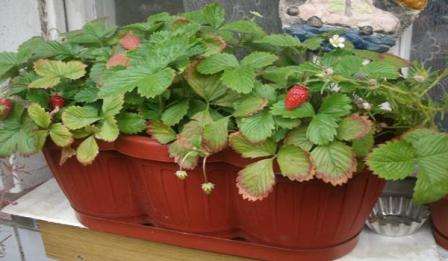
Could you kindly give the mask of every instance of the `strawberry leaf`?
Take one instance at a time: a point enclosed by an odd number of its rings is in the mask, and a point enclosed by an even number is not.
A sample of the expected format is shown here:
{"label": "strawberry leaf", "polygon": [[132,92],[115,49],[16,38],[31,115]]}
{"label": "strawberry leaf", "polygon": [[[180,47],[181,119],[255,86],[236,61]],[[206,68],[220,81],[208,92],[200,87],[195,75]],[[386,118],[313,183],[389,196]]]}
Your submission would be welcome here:
{"label": "strawberry leaf", "polygon": [[233,22],[224,25],[221,29],[221,30],[234,32],[237,33],[242,33],[253,37],[258,39],[266,35],[266,34],[260,26],[256,23],[252,21],[246,20],[241,20]]}
{"label": "strawberry leaf", "polygon": [[329,114],[330,114],[337,117],[342,117],[347,115],[350,114],[352,108],[351,104],[351,100],[347,95],[343,94],[333,94],[331,95],[326,97],[323,101],[321,106],[319,110],[320,113]]}
{"label": "strawberry leaf", "polygon": [[365,157],[369,154],[372,149],[374,145],[374,138],[372,133],[371,132],[367,134],[367,135],[360,139],[353,140],[352,144],[352,148],[357,156],[358,157]]}
{"label": "strawberry leaf", "polygon": [[157,96],[162,94],[172,83],[174,79],[175,75],[175,71],[170,68],[166,68],[156,73],[146,76],[143,81],[138,84],[137,88],[139,94],[147,98],[153,98]]}
{"label": "strawberry leaf", "polygon": [[225,19],[225,12],[221,5],[220,5],[216,3],[211,3],[213,4],[209,4],[202,9],[202,12],[204,20],[210,25],[215,28],[219,27],[224,23]]}
{"label": "strawberry leaf", "polygon": [[273,35],[268,35],[257,41],[255,41],[255,43],[266,44],[279,47],[296,47],[300,46],[300,40],[290,35],[284,34],[271,34]]}
{"label": "strawberry leaf", "polygon": [[205,125],[203,132],[203,146],[205,150],[211,154],[216,153],[222,150],[227,146],[228,136],[228,130],[229,118],[226,117]]}
{"label": "strawberry leaf", "polygon": [[299,107],[292,110],[288,110],[285,108],[285,104],[283,100],[281,100],[271,106],[271,113],[274,115],[279,116],[290,119],[296,119],[300,118],[313,117],[315,113],[314,110],[313,106],[308,102],[305,103],[300,106]]}
{"label": "strawberry leaf", "polygon": [[0,52],[0,79],[6,78],[5,77],[9,71],[18,65],[18,63],[17,54],[12,52]]}
{"label": "strawberry leaf", "polygon": [[333,141],[337,133],[337,129],[338,125],[337,122],[337,118],[336,118],[330,114],[324,114],[320,113],[314,116],[309,125],[307,131],[307,139],[313,143],[319,145],[324,145],[329,143]]}
{"label": "strawberry leaf", "polygon": [[81,62],[77,61],[72,61],[68,62],[58,61],[45,60],[41,59],[34,63],[34,70],[41,78],[38,79],[29,84],[29,88],[51,88],[58,84],[63,78],[68,79],[74,80],[78,79],[82,77],[86,74],[86,65]]}
{"label": "strawberry leaf", "polygon": [[287,129],[293,129],[297,127],[301,124],[301,121],[298,119],[290,119],[279,117],[274,117],[276,125],[280,127],[280,128]]}
{"label": "strawberry leaf", "polygon": [[60,123],[54,123],[56,124],[52,124],[49,130],[49,134],[51,138],[55,144],[61,147],[65,147],[73,143],[74,139],[73,140],[73,136],[67,127],[66,127]]}
{"label": "strawberry leaf", "polygon": [[113,116],[107,116],[102,122],[99,132],[94,135],[98,139],[103,140],[107,142],[112,142],[114,141],[118,138],[119,134],[119,129],[117,125],[117,122]]}
{"label": "strawberry leaf", "polygon": [[198,162],[199,156],[198,152],[194,151],[191,150],[182,145],[179,141],[176,141],[170,144],[169,145],[169,151],[170,157],[174,158],[175,161],[181,168],[186,169],[193,169],[197,166]]}
{"label": "strawberry leaf", "polygon": [[277,56],[270,53],[264,52],[253,52],[247,56],[241,61],[241,65],[249,67],[255,69],[260,69],[268,66],[273,64],[278,58]]}
{"label": "strawberry leaf", "polygon": [[62,114],[62,121],[65,126],[71,130],[80,129],[89,125],[99,120],[98,111],[93,107],[87,106],[83,107],[77,106],[70,106],[65,109]]}
{"label": "strawberry leaf", "polygon": [[240,120],[239,127],[241,132],[249,141],[254,143],[261,142],[272,136],[275,126],[275,122],[271,114],[267,112],[262,112],[252,116]]}
{"label": "strawberry leaf", "polygon": [[211,101],[216,99],[224,95],[226,88],[223,88],[219,75],[203,75],[199,74],[196,70],[196,64],[194,63],[189,66],[185,72],[184,76],[192,89],[200,96],[206,100]]}
{"label": "strawberry leaf", "polygon": [[361,116],[354,114],[350,116],[342,120],[342,121],[339,125],[337,137],[338,139],[348,141],[354,140],[361,139],[367,135],[370,131],[372,127],[372,122],[366,117]]}
{"label": "strawberry leaf", "polygon": [[275,154],[277,145],[272,139],[268,139],[263,142],[256,143],[252,143],[247,139],[240,133],[236,132],[237,133],[232,133],[229,137],[229,143],[233,150],[239,153],[246,158],[254,158],[272,156]]}
{"label": "strawberry leaf", "polygon": [[235,56],[230,54],[224,53],[220,53],[211,56],[202,61],[198,66],[197,69],[201,74],[207,74],[205,75],[214,74],[220,72],[227,69],[232,68],[239,66],[239,63]]}
{"label": "strawberry leaf", "polygon": [[125,112],[118,115],[117,116],[117,124],[120,131],[121,132],[125,134],[137,134],[145,130],[146,130],[146,122],[144,118],[139,114],[135,113]]}
{"label": "strawberry leaf", "polygon": [[160,121],[154,120],[155,121],[151,121],[151,122],[148,129],[149,134],[154,138],[160,143],[162,144],[166,144],[176,139],[176,134],[171,128]]}
{"label": "strawberry leaf", "polygon": [[299,127],[289,132],[286,137],[283,144],[287,144],[296,146],[300,148],[305,151],[309,152],[313,146],[313,144],[307,139],[306,135],[307,129],[304,127]]}
{"label": "strawberry leaf", "polygon": [[294,181],[306,181],[311,180],[314,176],[315,172],[310,160],[308,154],[300,148],[293,145],[285,145],[278,151],[277,161],[279,165],[280,169],[282,175]]}
{"label": "strawberry leaf", "polygon": [[225,70],[221,78],[222,83],[226,86],[235,91],[239,93],[247,94],[251,92],[255,85],[255,81],[256,73],[253,68],[245,66],[239,66],[235,68],[230,68]]}
{"label": "strawberry leaf", "polygon": [[84,165],[88,165],[92,163],[98,154],[99,152],[99,148],[94,136],[90,136],[81,143],[78,147],[76,151],[76,156],[79,162]]}
{"label": "strawberry leaf", "polygon": [[119,113],[122,109],[124,104],[124,95],[119,95],[117,96],[111,97],[111,96],[104,98],[102,106],[102,112],[104,117],[113,116],[114,116]]}
{"label": "strawberry leaf", "polygon": [[232,114],[236,117],[247,117],[252,115],[262,110],[268,103],[269,102],[265,99],[257,96],[248,96],[246,97],[241,99],[234,103],[233,108],[234,106],[235,112]]}
{"label": "strawberry leaf", "polygon": [[33,121],[41,128],[47,129],[50,126],[51,122],[51,117],[49,113],[45,111],[45,109],[40,106],[40,105],[36,103],[32,103],[28,108],[28,114]]}
{"label": "strawberry leaf", "polygon": [[237,185],[239,192],[243,197],[245,199],[252,201],[262,200],[263,198],[267,197],[272,190],[275,183],[275,175],[273,169],[273,159],[264,159],[248,165],[238,173],[237,181]]}
{"label": "strawberry leaf", "polygon": [[335,186],[344,184],[351,178],[356,170],[356,159],[352,149],[348,146],[340,142],[334,142],[324,146],[319,146],[314,149],[311,153],[311,157],[313,162],[316,167],[316,177],[322,180]]}
{"label": "strawberry leaf", "polygon": [[163,112],[161,118],[164,124],[171,126],[178,124],[185,116],[188,112],[189,108],[189,104],[188,100],[184,100],[171,106],[166,110]]}

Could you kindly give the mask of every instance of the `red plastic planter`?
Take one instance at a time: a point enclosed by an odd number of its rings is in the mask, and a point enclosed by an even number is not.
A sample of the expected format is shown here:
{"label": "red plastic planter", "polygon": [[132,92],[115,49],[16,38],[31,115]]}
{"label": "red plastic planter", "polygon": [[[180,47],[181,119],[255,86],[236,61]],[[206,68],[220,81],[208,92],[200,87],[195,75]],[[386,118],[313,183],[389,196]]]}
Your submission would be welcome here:
{"label": "red plastic planter", "polygon": [[434,236],[438,244],[442,247],[448,250],[448,198],[439,201],[435,203],[431,204],[432,220],[434,228]]}
{"label": "red plastic planter", "polygon": [[209,159],[207,163],[208,178],[217,186],[211,195],[204,194],[201,188],[202,172],[199,168],[189,172],[189,177],[184,181],[179,180],[174,174],[178,167],[168,155],[167,147],[160,144],[146,137],[132,136],[124,136],[112,144],[103,145],[98,159],[90,166],[84,167],[72,159],[62,166],[58,166],[59,154],[57,148],[48,145],[45,151],[46,158],[58,182],[84,225],[98,230],[187,247],[266,260],[295,260],[302,258],[317,260],[326,260],[336,258],[348,253],[355,247],[358,235],[366,219],[383,188],[384,182],[368,172],[358,174],[346,185],[334,187],[317,180],[300,183],[278,176],[274,191],[263,201],[251,202],[242,199],[235,186],[235,181],[238,170],[249,162],[230,151],[225,151]]}

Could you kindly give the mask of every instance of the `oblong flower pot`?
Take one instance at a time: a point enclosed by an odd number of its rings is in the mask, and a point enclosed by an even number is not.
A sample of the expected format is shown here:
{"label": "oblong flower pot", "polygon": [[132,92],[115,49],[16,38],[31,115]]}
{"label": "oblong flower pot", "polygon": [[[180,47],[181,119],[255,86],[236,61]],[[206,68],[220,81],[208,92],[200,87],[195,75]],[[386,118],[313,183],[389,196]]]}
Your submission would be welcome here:
{"label": "oblong flower pot", "polygon": [[430,205],[431,210],[433,227],[434,231],[434,236],[437,243],[442,247],[448,250],[448,197]]}
{"label": "oblong flower pot", "polygon": [[63,165],[59,165],[61,150],[52,144],[48,144],[44,149],[44,154],[47,162],[56,180],[73,207],[82,220],[83,215],[105,218],[129,222],[140,221],[145,217],[138,201],[138,196],[135,190],[135,185],[136,181],[132,174],[134,170],[128,159],[119,153],[103,148],[96,159],[91,165],[85,166],[79,163],[75,157],[70,158]]}
{"label": "oblong flower pot", "polygon": [[335,187],[318,180],[314,180],[300,183],[291,181],[283,177],[278,176],[276,185],[270,195],[262,201],[250,202],[238,197],[237,202],[238,218],[240,222],[240,227],[251,241],[266,243],[272,245],[282,247],[307,249],[332,247],[340,245],[353,239],[362,231],[365,221],[383,189],[385,182],[368,172],[368,170],[358,174],[345,185]]}

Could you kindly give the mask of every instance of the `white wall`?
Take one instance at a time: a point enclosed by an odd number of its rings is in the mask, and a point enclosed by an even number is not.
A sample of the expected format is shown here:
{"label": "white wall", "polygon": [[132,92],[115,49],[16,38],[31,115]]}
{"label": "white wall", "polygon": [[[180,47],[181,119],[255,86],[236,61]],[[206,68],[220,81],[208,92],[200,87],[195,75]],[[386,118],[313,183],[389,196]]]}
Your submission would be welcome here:
{"label": "white wall", "polygon": [[38,5],[37,0],[0,0],[0,51],[15,51],[21,42],[33,36],[37,36],[41,34],[41,27],[39,18]]}

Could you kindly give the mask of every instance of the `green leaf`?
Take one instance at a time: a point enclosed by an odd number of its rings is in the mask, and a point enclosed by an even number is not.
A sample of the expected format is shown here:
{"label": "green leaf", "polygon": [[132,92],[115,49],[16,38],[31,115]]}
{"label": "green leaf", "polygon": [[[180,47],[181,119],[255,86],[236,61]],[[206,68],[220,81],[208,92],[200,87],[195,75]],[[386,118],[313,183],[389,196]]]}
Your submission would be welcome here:
{"label": "green leaf", "polygon": [[79,162],[84,165],[88,165],[92,163],[98,154],[99,152],[99,148],[94,136],[90,136],[81,143],[78,147],[76,151],[76,156]]}
{"label": "green leaf", "polygon": [[47,138],[49,134],[49,131],[47,130],[36,130],[38,131],[34,131],[33,134],[34,135],[36,152],[41,150],[44,148]]}
{"label": "green leaf", "polygon": [[113,116],[117,114],[122,110],[124,103],[124,95],[120,95],[112,97],[111,96],[104,98],[102,106],[102,112],[104,117]]}
{"label": "green leaf", "polygon": [[51,88],[58,84],[61,80],[63,78],[74,80],[78,79],[82,77],[86,74],[86,65],[81,62],[77,61],[72,61],[68,62],[58,61],[45,60],[41,59],[34,63],[34,70],[41,78],[36,80],[29,84],[29,88]]}
{"label": "green leaf", "polygon": [[148,131],[152,136],[154,138],[160,143],[162,144],[166,144],[176,139],[176,134],[171,128],[160,121],[155,120],[151,122],[149,126]]}
{"label": "green leaf", "polygon": [[202,61],[198,66],[197,69],[201,74],[214,74],[222,71],[227,69],[239,66],[239,63],[235,56],[231,54],[225,53],[220,53],[211,56]]}
{"label": "green leaf", "polygon": [[62,114],[62,121],[65,126],[71,130],[80,129],[89,125],[99,120],[98,111],[93,107],[87,106],[83,107],[77,106],[70,106],[65,109]]}
{"label": "green leaf", "polygon": [[136,113],[125,112],[118,115],[117,116],[117,123],[120,131],[125,134],[137,134],[143,131],[147,128],[145,119],[141,115]]}
{"label": "green leaf", "polygon": [[313,145],[307,138],[306,134],[307,130],[306,127],[299,127],[289,132],[286,137],[283,144],[287,144],[296,146],[300,148],[305,151],[309,152],[312,149]]}
{"label": "green leaf", "polygon": [[203,98],[208,101],[212,101],[224,95],[226,88],[224,88],[220,80],[220,75],[203,75],[199,74],[196,70],[196,64],[191,64],[185,72],[184,76],[190,86],[197,94]]}
{"label": "green leaf", "polygon": [[348,146],[340,142],[334,142],[328,145],[316,147],[311,153],[311,158],[316,168],[316,177],[322,180],[335,186],[344,184],[351,178],[356,170],[356,159],[352,149]]}
{"label": "green leaf", "polygon": [[268,66],[273,64],[278,58],[277,56],[267,52],[263,52],[255,51],[248,55],[241,61],[241,65],[256,69],[260,69]]}
{"label": "green leaf", "polygon": [[83,88],[74,96],[74,100],[79,103],[92,103],[98,100],[98,96],[99,88],[98,88],[94,86],[89,86],[84,88]]}
{"label": "green leaf", "polygon": [[118,138],[119,134],[119,129],[117,125],[117,121],[112,117],[114,116],[107,116],[102,122],[99,132],[94,135],[98,139],[103,140],[107,142],[112,142],[114,141]]}
{"label": "green leaf", "polygon": [[197,151],[193,151],[188,148],[187,148],[181,144],[182,143],[177,140],[176,141],[170,144],[169,145],[169,151],[170,157],[174,158],[175,161],[181,168],[186,169],[193,169],[197,166],[198,162],[199,156]]}
{"label": "green leaf", "polygon": [[105,19],[100,19],[89,22],[83,26],[82,30],[76,31],[71,32],[67,34],[67,39],[70,43],[85,44],[100,44],[109,38],[113,36],[116,30],[116,26],[111,26],[111,27],[107,25]]}
{"label": "green leaf", "polygon": [[224,23],[225,19],[225,12],[221,5],[220,5],[216,3],[211,3],[213,4],[209,4],[202,9],[203,17],[204,19],[207,23],[215,28],[219,27]]}
{"label": "green leaf", "polygon": [[14,103],[14,111],[12,112],[7,120],[0,122],[0,157],[4,157],[12,155],[14,153],[19,153],[28,155],[36,152],[38,148],[39,142],[39,138],[35,133],[36,126],[32,120],[28,117],[21,117],[23,111],[18,107],[22,107],[18,103]]}
{"label": "green leaf", "polygon": [[254,143],[261,142],[272,136],[275,126],[275,122],[271,114],[267,112],[262,112],[253,116],[241,119],[239,124],[239,128],[241,132],[250,142]]}
{"label": "green leaf", "polygon": [[325,97],[319,110],[320,113],[330,114],[336,117],[342,117],[347,115],[350,114],[352,108],[351,101],[351,100],[347,95],[343,94],[332,94],[332,95]]}
{"label": "green leaf", "polygon": [[390,180],[396,180],[403,179],[414,173],[416,168],[415,164],[416,152],[410,143],[403,140],[396,140],[381,145],[374,149],[369,155],[367,159],[367,164],[373,172],[383,178]]}
{"label": "green leaf", "polygon": [[175,75],[175,71],[170,68],[166,68],[156,73],[149,75],[143,79],[138,85],[138,93],[143,96],[147,98],[153,98],[157,96],[162,94],[172,83],[174,79]]}
{"label": "green leaf", "polygon": [[73,140],[73,136],[67,127],[66,127],[60,123],[56,123],[50,126],[49,133],[51,138],[55,144],[61,147],[65,147],[73,143],[74,139]]}
{"label": "green leaf", "polygon": [[301,124],[301,121],[298,119],[289,119],[277,116],[277,117],[274,118],[275,120],[276,125],[280,127],[280,128],[287,129],[293,129],[297,127]]}
{"label": "green leaf", "polygon": [[36,103],[32,103],[28,108],[28,114],[33,121],[40,127],[46,129],[50,126],[51,122],[51,117],[49,113],[45,111],[46,110]]}
{"label": "green leaf", "polygon": [[364,136],[363,138],[354,140],[352,143],[352,148],[357,156],[358,157],[365,157],[369,154],[372,149],[374,145],[374,138],[372,133],[371,132]]}
{"label": "green leaf", "polygon": [[223,84],[233,90],[239,93],[247,94],[251,92],[254,87],[256,74],[253,68],[242,66],[236,68],[226,69],[223,74],[221,78]]}
{"label": "green leaf", "polygon": [[237,133],[232,133],[229,137],[229,143],[233,150],[234,150],[240,154],[245,158],[254,158],[272,156],[275,154],[277,145],[272,139],[268,139],[263,142],[255,143],[251,142],[243,136],[240,132],[235,132]]}
{"label": "green leaf", "polygon": [[269,102],[265,99],[257,96],[248,96],[246,97],[241,99],[234,103],[233,107],[236,111],[232,114],[236,117],[247,117],[252,115],[262,110],[268,103]]}
{"label": "green leaf", "polygon": [[307,133],[307,138],[313,143],[319,145],[324,145],[329,143],[333,141],[337,133],[337,128],[338,126],[336,118],[329,114],[320,114],[315,115],[311,121],[308,128]]}
{"label": "green leaf", "polygon": [[244,34],[251,35],[255,38],[260,38],[266,35],[266,34],[261,27],[254,22],[252,21],[244,20],[240,20],[238,21],[232,22],[225,25],[221,28],[223,30],[230,31],[238,33],[242,33]]}
{"label": "green leaf", "polygon": [[203,132],[203,145],[206,151],[212,154],[218,152],[222,150],[227,146],[228,136],[228,130],[229,118],[226,117],[205,125]]}
{"label": "green leaf", "polygon": [[439,201],[447,196],[448,192],[448,183],[445,179],[443,182],[433,183],[427,178],[431,175],[428,173],[420,172],[422,173],[417,179],[416,186],[415,184],[414,190],[413,199],[416,204],[426,204]]}
{"label": "green leaf", "polygon": [[266,68],[262,75],[263,78],[270,81],[283,86],[288,85],[288,81],[290,77],[297,73],[299,71],[299,67],[297,66],[277,67],[272,67],[274,66],[267,68]]}
{"label": "green leaf", "polygon": [[256,42],[256,43],[272,45],[272,46],[285,47],[295,47],[300,46],[300,40],[290,35],[284,34],[272,34],[266,36],[260,40],[254,42]]}
{"label": "green leaf", "polygon": [[9,71],[18,65],[17,54],[12,52],[0,52],[0,79],[3,79]]}
{"label": "green leaf", "polygon": [[279,165],[280,169],[282,175],[289,178],[291,180],[300,182],[305,181],[311,180],[314,176],[315,173],[308,154],[303,150],[298,147],[291,145],[285,145],[278,151],[277,161]]}
{"label": "green leaf", "polygon": [[367,76],[372,78],[379,79],[396,79],[400,76],[399,71],[399,69],[395,66],[391,64],[383,62],[384,61],[373,61],[367,65],[360,68],[360,72],[367,74]]}
{"label": "green leaf", "polygon": [[343,119],[339,126],[337,136],[338,139],[348,141],[354,140],[361,139],[367,135],[371,130],[372,126],[372,122],[368,118],[364,116],[360,116],[356,114],[350,116]]}
{"label": "green leaf", "polygon": [[303,104],[299,107],[292,110],[288,110],[285,108],[285,104],[283,100],[281,100],[271,106],[271,113],[274,115],[279,116],[290,119],[296,119],[300,118],[313,117],[315,113],[314,110],[313,106],[308,102],[307,102]]}
{"label": "green leaf", "polygon": [[318,50],[320,48],[323,41],[323,38],[317,37],[313,37],[305,40],[302,45],[306,48],[310,50]]}
{"label": "green leaf", "polygon": [[164,124],[171,126],[178,124],[186,115],[188,113],[189,107],[189,102],[188,100],[184,100],[182,101],[177,103],[171,106],[166,110],[163,112],[161,118]]}
{"label": "green leaf", "polygon": [[237,186],[241,195],[246,199],[250,201],[255,201],[260,200],[268,196],[268,195],[272,190],[275,183],[275,175],[273,171],[273,159],[264,159],[248,165],[242,170],[238,174],[237,182]]}

